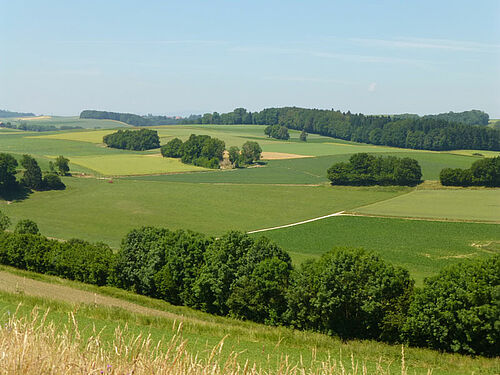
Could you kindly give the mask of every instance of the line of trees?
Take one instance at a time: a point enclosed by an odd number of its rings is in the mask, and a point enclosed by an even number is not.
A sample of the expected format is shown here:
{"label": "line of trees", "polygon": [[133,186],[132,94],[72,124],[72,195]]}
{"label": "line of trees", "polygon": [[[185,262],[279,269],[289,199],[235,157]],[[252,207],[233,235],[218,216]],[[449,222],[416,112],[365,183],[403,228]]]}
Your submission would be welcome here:
{"label": "line of trees", "polygon": [[17,117],[34,117],[35,115],[34,113],[30,113],[16,112],[5,110],[0,109],[0,118]]}
{"label": "line of trees", "polygon": [[148,129],[132,130],[119,130],[114,133],[103,136],[103,142],[109,147],[130,150],[141,151],[158,148],[160,147],[160,140],[157,131]]}
{"label": "line of trees", "polygon": [[197,123],[201,117],[200,115],[192,115],[186,118],[166,116],[154,116],[150,114],[146,116],[142,116],[134,114],[92,110],[85,110],[80,113],[80,119],[105,119],[119,121],[135,126],[146,126],[169,125],[191,123]]}
{"label": "line of trees", "polygon": [[413,186],[421,182],[422,173],[420,165],[415,159],[407,158],[399,158],[392,156],[376,156],[365,153],[352,154],[348,162],[341,162],[333,164],[327,171],[327,176],[333,185],[352,185],[357,186],[380,185],[390,185]]}
{"label": "line of trees", "polygon": [[442,185],[449,186],[477,186],[500,187],[500,156],[498,157],[481,159],[476,161],[467,169],[455,168],[457,169],[447,168],[441,170],[439,178]]}
{"label": "line of trees", "polygon": [[7,128],[28,131],[44,132],[49,131],[65,130],[78,129],[83,129],[79,126],[66,125],[62,125],[59,127],[53,126],[55,125],[50,125],[34,124],[22,121],[18,123],[5,122],[7,123],[0,122],[0,128]]}
{"label": "line of trees", "polygon": [[497,344],[499,340],[498,318],[500,311],[497,294],[500,286],[500,255],[443,269],[438,275],[426,280],[422,288],[415,288],[407,270],[390,265],[371,252],[350,248],[337,248],[315,260],[306,261],[300,268],[294,268],[287,253],[265,237],[254,239],[243,233],[231,231],[218,238],[208,237],[199,233],[181,230],[173,231],[164,228],[144,227],[130,231],[123,240],[120,250],[115,253],[103,243],[93,244],[79,240],[61,242],[28,232],[34,227],[25,223],[26,232],[0,232],[0,263],[20,268],[93,284],[114,286],[214,314],[274,325],[283,325],[335,335],[345,339],[355,338],[408,343],[412,345],[467,354],[494,356],[500,354]]}
{"label": "line of trees", "polygon": [[[0,195],[17,191],[24,189],[37,190],[61,190],[65,188],[65,184],[62,182],[55,169],[57,167],[61,175],[66,175],[69,170],[68,164],[69,160],[60,155],[56,160],[56,164],[52,164],[51,170],[47,173],[43,173],[35,158],[26,154],[22,156],[19,163],[15,157],[10,154],[4,153],[0,153]],[[23,168],[21,177],[18,182],[16,176],[18,172],[17,168],[19,165]]]}
{"label": "line of trees", "polygon": [[[304,130],[309,133],[324,135],[351,141],[380,145],[415,149],[438,150],[465,149],[500,150],[500,130],[493,129],[485,126],[472,126],[454,122],[457,117],[446,114],[442,116],[389,116],[354,114],[331,110],[308,109],[295,107],[285,107],[283,108],[270,108],[254,113],[248,112],[243,108],[237,108],[232,112],[224,114],[213,113],[203,115],[198,123],[205,124],[246,124],[279,125],[296,130]],[[481,124],[488,114],[478,116],[474,110],[460,114],[460,118],[473,117],[481,118]]]}

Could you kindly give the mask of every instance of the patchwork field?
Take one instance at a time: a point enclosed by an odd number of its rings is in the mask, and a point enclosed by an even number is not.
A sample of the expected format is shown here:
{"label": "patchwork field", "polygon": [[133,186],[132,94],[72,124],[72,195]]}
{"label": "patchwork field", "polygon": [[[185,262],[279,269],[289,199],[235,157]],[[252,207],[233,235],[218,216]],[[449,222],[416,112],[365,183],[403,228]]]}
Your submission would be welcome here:
{"label": "patchwork field", "polygon": [[35,116],[37,117],[19,118],[0,118],[0,121],[14,123],[25,122],[31,124],[46,126],[52,125],[57,127],[64,126],[79,126],[86,129],[112,129],[122,127],[130,127],[129,125],[119,121],[111,120],[85,119],[81,119],[77,116],[72,117],[60,116]]}
{"label": "patchwork field", "polygon": [[[192,134],[205,134],[225,140],[226,146],[240,146],[248,140],[256,140],[267,154],[283,153],[309,157],[265,161],[256,167],[231,170],[208,170],[158,156],[158,150],[139,152],[113,149],[102,146],[102,137],[123,125],[114,121],[53,118],[29,120],[57,125],[79,125],[93,130],[77,130],[40,133],[5,130],[0,137],[0,152],[8,152],[19,158],[25,153],[34,154],[43,170],[58,154],[70,158],[70,169],[77,175],[84,173],[89,177],[113,177],[113,184],[104,179],[67,177],[63,180],[68,186],[65,191],[37,192],[25,199],[9,204],[0,201],[0,207],[15,221],[27,217],[37,222],[43,234],[64,239],[78,237],[93,241],[104,241],[117,248],[124,234],[136,226],[149,225],[190,229],[217,236],[231,229],[247,231],[288,224],[344,210],[365,215],[500,222],[500,189],[434,189],[436,183],[425,184],[423,188],[374,188],[330,187],[325,172],[334,163],[348,160],[353,153],[364,152],[415,158],[420,162],[425,180],[437,180],[442,167],[467,168],[480,157],[471,155],[476,151],[432,152],[359,144],[311,134],[306,142],[299,142],[299,132],[291,131],[290,141],[273,140],[263,134],[264,125],[190,125],[153,127],[159,132],[162,144],[175,137],[186,139]],[[472,248],[470,244],[500,241],[499,225],[411,221],[387,218],[338,217],[303,225],[264,233],[292,252],[294,261],[299,262],[327,251],[333,246],[361,246],[378,252],[387,260],[407,267],[418,280],[434,273],[443,266],[464,256],[485,256],[489,253]],[[487,251],[497,251],[495,245]]]}

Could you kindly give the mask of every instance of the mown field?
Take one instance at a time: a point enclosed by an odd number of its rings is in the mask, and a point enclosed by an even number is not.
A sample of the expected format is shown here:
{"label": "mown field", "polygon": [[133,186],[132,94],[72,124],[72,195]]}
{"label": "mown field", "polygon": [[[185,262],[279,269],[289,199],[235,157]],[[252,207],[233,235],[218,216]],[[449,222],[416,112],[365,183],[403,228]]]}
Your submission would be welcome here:
{"label": "mown field", "polygon": [[[153,346],[161,341],[160,347],[165,350],[174,335],[180,335],[181,340],[186,340],[185,349],[203,359],[208,358],[221,339],[225,340],[216,357],[224,362],[231,354],[238,353],[236,361],[242,366],[247,361],[263,370],[276,370],[287,364],[299,366],[312,371],[318,370],[329,360],[332,367],[334,363],[341,374],[340,361],[347,372],[353,373],[357,366],[360,375],[364,366],[369,373],[388,374],[402,374],[401,346],[366,341],[343,341],[325,335],[296,331],[282,327],[278,328],[209,315],[183,307],[173,306],[165,302],[133,294],[125,291],[107,287],[101,288],[37,274],[0,267],[0,321],[2,325],[14,316],[32,321],[34,308],[40,317],[47,313],[45,323],[53,323],[60,333],[67,329],[78,334],[71,336],[73,340],[85,344],[89,338],[100,332],[101,345],[106,352],[112,350],[117,328],[121,328],[125,342],[139,335],[145,337],[149,335]],[[459,355],[445,354],[425,349],[405,348],[404,366],[410,374],[496,374],[499,368],[498,359],[475,358]],[[117,367],[116,363],[107,363],[113,367]]]}
{"label": "mown field", "polygon": [[[159,133],[162,144],[175,137],[186,139],[192,134],[205,134],[225,140],[227,146],[240,146],[248,140],[257,140],[265,152],[280,152],[314,157],[283,160],[268,160],[253,168],[211,171],[159,157],[159,150],[136,152],[106,148],[101,137],[124,125],[115,121],[52,117],[29,121],[57,125],[78,125],[87,129],[41,133],[5,130],[0,136],[0,152],[9,152],[20,158],[25,152],[34,155],[44,170],[48,169],[49,162],[59,154],[69,158],[71,171],[77,175],[85,173],[88,178],[65,177],[67,189],[63,191],[36,192],[24,200],[0,206],[15,221],[25,217],[35,220],[45,235],[66,239],[78,237],[93,241],[104,241],[117,248],[122,238],[131,228],[144,225],[191,229],[211,235],[219,235],[231,229],[246,231],[283,225],[345,210],[367,215],[394,217],[417,217],[466,221],[499,221],[499,189],[434,189],[435,184],[426,184],[426,188],[342,188],[329,186],[325,171],[334,163],[347,160],[355,152],[366,152],[415,158],[420,162],[425,180],[437,180],[442,167],[467,168],[480,157],[472,150],[445,152],[419,151],[361,144],[310,134],[307,142],[299,142],[299,132],[291,130],[291,140],[285,141],[270,139],[263,134],[264,125],[187,125],[154,127]],[[386,259],[409,268],[418,280],[431,274],[447,263],[474,252],[469,242],[500,241],[499,224],[476,224],[465,230],[459,230],[461,223],[442,229],[444,224],[436,222],[419,223],[406,227],[395,219],[385,219],[382,230],[377,219],[342,217],[266,233],[290,251],[296,263],[324,252],[334,246],[362,246],[381,253]],[[418,225],[427,225],[428,238],[415,234],[420,230]],[[470,231],[471,238],[460,235]]]}

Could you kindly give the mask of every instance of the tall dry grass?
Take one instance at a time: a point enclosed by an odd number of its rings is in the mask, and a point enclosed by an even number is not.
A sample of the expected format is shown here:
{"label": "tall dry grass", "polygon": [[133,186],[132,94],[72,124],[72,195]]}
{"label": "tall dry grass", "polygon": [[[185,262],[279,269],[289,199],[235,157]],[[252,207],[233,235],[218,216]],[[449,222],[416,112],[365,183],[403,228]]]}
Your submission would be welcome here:
{"label": "tall dry grass", "polygon": [[[17,317],[17,312],[8,317],[0,329],[0,374],[169,374],[220,375],[265,375],[269,374],[284,375],[359,375],[372,374],[383,375],[391,373],[380,365],[373,371],[369,372],[364,364],[360,364],[352,355],[345,361],[332,359],[324,362],[314,361],[308,365],[301,363],[290,363],[287,357],[283,357],[279,364],[274,368],[263,369],[249,362],[241,363],[236,352],[222,358],[221,354],[224,343],[224,338],[207,355],[201,356],[195,353],[189,353],[186,349],[186,341],[182,339],[182,324],[177,326],[177,334],[168,342],[154,344],[149,336],[135,336],[128,334],[127,326],[115,330],[112,345],[104,345],[99,333],[94,329],[93,334],[87,339],[82,339],[81,331],[73,314],[68,313],[68,322],[63,329],[47,321],[48,310],[41,316],[35,307],[28,318]],[[407,375],[403,348],[400,374]]]}

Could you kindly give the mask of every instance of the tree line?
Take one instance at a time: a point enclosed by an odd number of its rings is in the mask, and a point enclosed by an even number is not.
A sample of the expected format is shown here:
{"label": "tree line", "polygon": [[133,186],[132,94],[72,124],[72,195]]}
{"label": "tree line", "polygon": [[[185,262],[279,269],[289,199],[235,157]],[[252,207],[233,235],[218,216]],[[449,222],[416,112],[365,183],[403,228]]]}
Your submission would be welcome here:
{"label": "tree line", "polygon": [[254,113],[248,112],[243,108],[238,108],[228,114],[220,114],[216,113],[203,115],[198,123],[205,124],[246,124],[279,125],[296,130],[338,138],[350,141],[405,148],[433,150],[467,149],[500,150],[500,130],[493,129],[485,126],[472,126],[454,122],[450,122],[453,117],[428,116],[420,117],[411,116],[405,117],[355,114],[331,110],[308,109],[295,107],[286,107],[282,108],[270,108]]}
{"label": "tree line", "polygon": [[150,114],[146,116],[142,116],[134,114],[92,110],[85,110],[80,113],[80,119],[108,119],[123,122],[135,126],[146,126],[169,125],[188,123],[196,123],[201,116],[193,115],[186,118],[165,116],[154,116]]}
{"label": "tree line", "polygon": [[407,157],[401,158],[390,156],[376,156],[365,153],[352,154],[348,162],[341,162],[333,164],[327,171],[327,176],[333,185],[352,185],[357,186],[380,185],[390,185],[413,186],[421,182],[422,172],[419,164],[416,160]]}
{"label": "tree line", "polygon": [[[183,163],[196,165],[207,168],[218,169],[224,157],[225,146],[225,142],[219,139],[205,135],[201,135],[191,134],[189,138],[184,143],[180,138],[175,138],[171,140],[161,148],[161,153],[163,157],[180,158]],[[249,141],[242,145],[242,150],[235,146],[229,148],[228,153],[229,160],[235,168],[243,164],[250,164],[259,160],[262,150],[257,142]]]}
{"label": "tree line", "polygon": [[7,128],[28,131],[44,132],[49,131],[65,130],[78,129],[82,129],[82,126],[62,125],[58,127],[51,125],[33,124],[23,121],[17,123],[5,122],[7,123],[0,122],[0,128]]}
{"label": "tree line", "polygon": [[[65,188],[65,184],[61,180],[59,175],[66,175],[69,171],[69,159],[60,156],[53,162],[49,162],[49,172],[43,173],[35,158],[26,154],[22,156],[19,162],[15,157],[10,154],[4,153],[0,153],[0,195],[17,191],[24,189],[35,190],[60,190]],[[17,168],[19,165],[23,168],[21,178],[17,180]]]}
{"label": "tree line", "polygon": [[475,186],[500,187],[500,156],[496,157],[490,158],[485,158],[475,161],[469,169],[451,168],[446,168],[441,171],[439,176],[441,184],[447,186]]}
{"label": "tree line", "polygon": [[19,117],[33,117],[36,115],[33,113],[29,113],[17,112],[5,110],[0,109],[0,118]]}
{"label": "tree line", "polygon": [[139,130],[118,130],[117,132],[106,135],[103,138],[103,143],[110,147],[114,148],[130,150],[141,151],[152,149],[160,147],[160,140],[157,131],[148,129],[141,129]]}
{"label": "tree line", "polygon": [[407,270],[387,263],[375,254],[361,249],[337,248],[317,259],[304,262],[300,267],[293,267],[289,254],[265,237],[253,238],[244,233],[232,231],[216,238],[190,231],[150,227],[135,228],[125,236],[116,254],[104,243],[93,244],[80,240],[60,241],[49,239],[30,229],[11,233],[4,231],[5,225],[0,228],[0,263],[98,285],[114,286],[164,300],[173,304],[187,306],[210,313],[263,323],[316,331],[346,339],[372,339],[389,342],[396,342],[459,353],[492,356],[499,355],[498,341],[500,333],[496,321],[500,313],[496,292],[500,285],[500,255],[443,269],[439,274],[425,280],[423,288],[415,288]]}
{"label": "tree line", "polygon": [[[460,112],[456,113],[451,111],[447,113],[442,113],[434,115],[426,115],[421,118],[429,118],[443,120],[450,122],[463,124],[470,125],[482,125],[486,126],[489,122],[489,115],[483,111],[477,110],[470,110],[468,111]],[[420,118],[420,116],[416,114],[398,114],[390,116],[395,119]]]}

